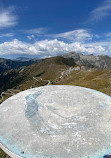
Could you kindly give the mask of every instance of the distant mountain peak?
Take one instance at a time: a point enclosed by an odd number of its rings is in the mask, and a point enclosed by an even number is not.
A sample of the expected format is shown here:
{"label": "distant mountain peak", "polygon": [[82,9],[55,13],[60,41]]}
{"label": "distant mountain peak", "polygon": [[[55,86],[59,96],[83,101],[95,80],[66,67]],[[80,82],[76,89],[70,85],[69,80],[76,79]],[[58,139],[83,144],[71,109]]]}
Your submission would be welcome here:
{"label": "distant mountain peak", "polygon": [[85,66],[98,68],[103,69],[111,69],[111,57],[110,57],[106,55],[97,55],[97,56],[93,54],[83,55],[82,53],[70,52],[62,56],[65,58],[69,58],[70,57],[74,59],[72,60],[74,60],[76,64]]}
{"label": "distant mountain peak", "polygon": [[16,61],[27,61],[31,60],[31,58],[23,57],[19,57],[13,60]]}

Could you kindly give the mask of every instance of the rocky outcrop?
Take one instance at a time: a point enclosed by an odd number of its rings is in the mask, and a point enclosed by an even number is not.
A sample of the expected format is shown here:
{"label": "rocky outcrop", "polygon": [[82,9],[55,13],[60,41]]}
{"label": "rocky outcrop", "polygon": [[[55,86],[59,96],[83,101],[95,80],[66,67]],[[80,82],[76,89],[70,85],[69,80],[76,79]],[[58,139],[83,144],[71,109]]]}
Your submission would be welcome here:
{"label": "rocky outcrop", "polygon": [[71,52],[62,56],[65,58],[69,58],[69,57],[73,58],[76,64],[86,66],[93,68],[107,69],[111,69],[111,57],[104,55],[106,56],[94,56],[93,54],[89,55],[84,55],[81,53]]}

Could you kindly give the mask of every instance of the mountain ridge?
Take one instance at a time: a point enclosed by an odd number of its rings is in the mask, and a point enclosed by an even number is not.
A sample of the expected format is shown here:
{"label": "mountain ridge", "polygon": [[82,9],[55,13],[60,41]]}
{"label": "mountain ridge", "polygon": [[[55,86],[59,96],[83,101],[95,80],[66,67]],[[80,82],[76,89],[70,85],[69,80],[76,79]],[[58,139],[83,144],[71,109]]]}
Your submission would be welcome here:
{"label": "mountain ridge", "polygon": [[106,55],[98,55],[96,56],[92,54],[88,55],[83,55],[82,53],[70,52],[64,55],[61,55],[65,58],[66,58],[70,57],[73,58],[76,64],[81,65],[88,66],[93,68],[96,67],[94,68],[107,69],[111,69],[111,57]]}
{"label": "mountain ridge", "polygon": [[[63,55],[60,56],[64,58],[65,61],[65,58],[69,59],[70,57],[71,61],[71,62],[75,62],[78,65],[84,66],[92,68],[105,69],[111,69],[111,57],[106,55],[98,55],[96,56],[92,54],[86,55],[81,54],[83,53],[77,53],[73,51]],[[5,72],[7,70],[11,69],[15,69],[19,68],[23,66],[28,66],[36,62],[42,61],[46,59],[48,59],[48,58],[41,59],[35,58],[19,57],[19,58],[12,60],[10,59],[0,58],[0,73]],[[50,57],[49,59],[52,58],[53,58],[55,57]]]}
{"label": "mountain ridge", "polygon": [[34,61],[35,60],[23,61],[15,61],[10,59],[0,58],[0,73],[5,72],[7,70],[11,69],[15,69],[19,68],[23,66],[28,66],[34,63],[34,62],[38,62],[38,60]]}

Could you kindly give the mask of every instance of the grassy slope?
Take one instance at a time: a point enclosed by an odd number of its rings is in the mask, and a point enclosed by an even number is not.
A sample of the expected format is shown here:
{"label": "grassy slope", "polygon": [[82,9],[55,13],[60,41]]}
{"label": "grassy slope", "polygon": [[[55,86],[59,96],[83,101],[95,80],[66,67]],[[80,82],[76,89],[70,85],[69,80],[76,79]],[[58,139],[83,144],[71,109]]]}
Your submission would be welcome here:
{"label": "grassy slope", "polygon": [[8,157],[0,148],[0,158],[8,158]]}
{"label": "grassy slope", "polygon": [[10,70],[6,72],[1,75],[0,76],[0,93],[8,89],[12,88],[16,88],[22,90],[29,89],[27,88],[38,86],[44,85],[48,82],[41,82],[40,79],[38,83],[32,78],[34,77],[41,77],[45,80],[54,80],[59,77],[62,71],[67,69],[71,66],[73,66],[76,64],[70,59],[65,59],[62,57],[52,57],[54,58],[49,58],[42,61],[37,64],[33,64],[27,67],[21,72],[20,69]]}
{"label": "grassy slope", "polygon": [[92,69],[91,71],[91,69],[88,71],[77,71],[73,73],[66,78],[57,83],[57,84],[72,85],[80,86],[89,88],[97,90],[107,94],[111,96],[111,70],[100,70]]}

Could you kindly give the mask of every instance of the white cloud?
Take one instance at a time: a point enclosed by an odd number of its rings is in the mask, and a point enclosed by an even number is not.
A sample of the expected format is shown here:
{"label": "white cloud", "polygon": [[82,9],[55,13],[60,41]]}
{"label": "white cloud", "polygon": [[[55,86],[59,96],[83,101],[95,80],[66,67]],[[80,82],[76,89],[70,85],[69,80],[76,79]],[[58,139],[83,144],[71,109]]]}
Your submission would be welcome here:
{"label": "white cloud", "polygon": [[88,54],[100,55],[101,54],[107,55],[111,55],[111,46],[107,47],[100,44],[102,43],[93,44],[95,43],[88,43],[86,44],[78,42],[73,42],[69,44],[62,41],[56,40],[58,39],[50,40],[44,40],[33,43],[34,44],[25,43],[16,39],[15,39],[10,42],[5,42],[1,44],[0,45],[0,56],[5,55],[21,54],[22,55],[34,55],[42,57],[49,57],[63,54],[68,52],[75,51],[79,53]]}
{"label": "white cloud", "polygon": [[30,40],[31,40],[36,37],[34,36],[36,35],[31,35],[26,37]]}
{"label": "white cloud", "polygon": [[111,0],[105,0],[100,6],[96,8],[92,11],[91,11],[90,15],[92,15],[90,17],[92,21],[93,21],[97,20],[95,21],[101,20],[106,17],[110,15],[111,11]]}
{"label": "white cloud", "polygon": [[92,42],[84,44],[85,47],[87,47],[87,45],[91,47],[95,47],[100,46],[107,47],[111,46],[111,40],[110,40],[104,39],[106,40],[100,41]]}
{"label": "white cloud", "polygon": [[0,55],[4,55],[17,54],[25,54],[29,53],[30,54],[30,52],[28,52],[28,50],[29,44],[22,42],[16,39],[15,39],[10,42],[5,42],[1,44],[0,45]]}
{"label": "white cloud", "polygon": [[[90,33],[86,30],[82,29],[78,30],[76,30],[59,34],[53,35],[53,37],[54,39],[47,40],[49,39],[33,42],[35,43],[27,43],[20,41],[17,39],[15,39],[9,42],[5,42],[1,44],[0,45],[0,56],[7,55],[35,55],[41,57],[48,57],[55,56],[67,53],[73,51],[80,53],[87,54],[91,54],[98,55],[102,54],[111,56],[111,41],[109,38],[105,38],[105,40],[100,41],[99,35]],[[34,38],[35,40],[36,35],[34,34],[32,34],[26,37],[31,40],[32,39]],[[3,34],[0,36],[10,36],[14,34],[12,34]],[[70,43],[68,42],[64,42],[68,40],[63,40],[66,39],[70,39]],[[93,38],[96,39],[96,42],[93,42]],[[51,36],[52,35],[48,35],[44,37]],[[111,34],[107,33],[107,36]]]}
{"label": "white cloud", "polygon": [[12,40],[14,41],[9,42],[5,42],[1,44],[0,45],[0,55],[22,54],[37,55],[44,57],[45,56],[52,56],[59,55],[59,53],[61,53],[65,52],[69,50],[68,46],[69,45],[61,41],[56,40],[58,39],[52,40],[45,40],[37,42],[36,42],[33,44],[25,43],[16,39]]}
{"label": "white cloud", "polygon": [[31,34],[44,34],[46,32],[47,28],[45,28],[39,27],[41,28],[36,28],[27,30],[26,33]]}
{"label": "white cloud", "polygon": [[100,45],[94,45],[96,46],[88,44],[87,43],[87,47],[83,46],[85,47],[85,52],[88,54],[100,55],[111,55],[111,53],[109,54],[109,51],[104,47]]}
{"label": "white cloud", "polygon": [[15,14],[14,13],[14,9],[12,6],[11,8],[5,9],[1,9],[0,14],[0,28],[4,28],[14,26],[17,24],[17,18]]}
{"label": "white cloud", "polygon": [[0,38],[5,37],[13,37],[15,35],[12,33],[7,33],[5,34],[0,34]]}
{"label": "white cloud", "polygon": [[54,35],[52,36],[58,38],[62,38],[67,39],[73,41],[82,41],[82,42],[87,40],[91,40],[93,36],[92,37],[92,33],[91,35],[87,30],[82,29],[79,29],[75,30],[67,32]]}
{"label": "white cloud", "polygon": [[111,32],[109,32],[104,35],[107,37],[111,37]]}

